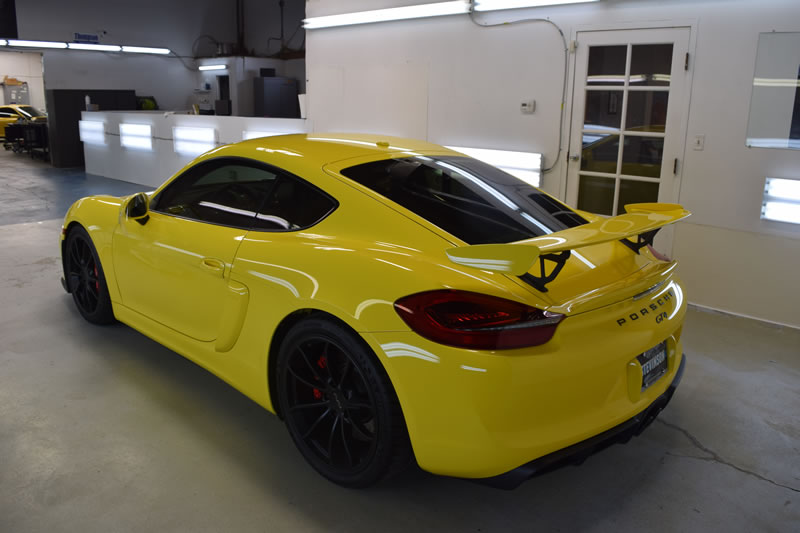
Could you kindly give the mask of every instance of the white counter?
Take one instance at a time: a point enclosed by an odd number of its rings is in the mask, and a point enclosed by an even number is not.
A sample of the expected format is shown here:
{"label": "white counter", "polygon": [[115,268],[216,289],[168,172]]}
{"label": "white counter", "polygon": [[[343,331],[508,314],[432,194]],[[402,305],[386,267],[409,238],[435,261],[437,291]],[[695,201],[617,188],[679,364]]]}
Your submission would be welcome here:
{"label": "white counter", "polygon": [[[200,136],[207,135],[210,142],[217,146],[242,141],[245,131],[279,134],[288,133],[307,133],[310,127],[306,119],[286,119],[177,114],[163,111],[91,112],[83,111],[81,123],[81,137],[84,142],[85,166],[88,173],[149,186],[156,187],[194,158],[197,154],[177,153],[173,128],[208,128],[183,132]],[[146,137],[136,138],[144,145],[150,144],[151,148],[142,147],[138,148],[121,146],[120,124],[135,124],[149,126],[150,142]],[[177,149],[181,150],[180,142]]]}

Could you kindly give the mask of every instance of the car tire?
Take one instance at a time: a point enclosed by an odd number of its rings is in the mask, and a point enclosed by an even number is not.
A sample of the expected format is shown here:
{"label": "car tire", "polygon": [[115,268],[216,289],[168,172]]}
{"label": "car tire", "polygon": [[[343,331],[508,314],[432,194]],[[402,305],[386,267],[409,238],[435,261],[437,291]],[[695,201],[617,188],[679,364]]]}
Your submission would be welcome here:
{"label": "car tire", "polygon": [[322,475],[334,483],[350,488],[366,488],[410,465],[413,456],[405,423],[395,392],[384,370],[373,353],[355,333],[332,320],[309,318],[295,325],[282,341],[277,362],[277,381],[279,408],[292,438],[306,460]]}
{"label": "car tire", "polygon": [[81,227],[75,227],[68,234],[64,250],[64,271],[66,283],[80,314],[88,321],[95,324],[103,325],[115,322],[111,301],[103,269],[96,250],[88,233]]}

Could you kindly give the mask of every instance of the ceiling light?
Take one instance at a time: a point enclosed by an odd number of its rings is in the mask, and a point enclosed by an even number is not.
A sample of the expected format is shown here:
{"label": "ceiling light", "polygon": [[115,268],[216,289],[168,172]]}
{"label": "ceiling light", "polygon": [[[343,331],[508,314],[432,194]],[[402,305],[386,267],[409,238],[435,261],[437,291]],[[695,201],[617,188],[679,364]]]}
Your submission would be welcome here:
{"label": "ceiling light", "polygon": [[7,45],[7,41],[4,39],[0,39],[0,46],[5,46]]}
{"label": "ceiling light", "polygon": [[600,0],[475,0],[474,11],[489,11],[509,9],[559,5],[568,4],[595,2]]}
{"label": "ceiling light", "polygon": [[121,50],[121,46],[117,45],[90,44],[80,43],[68,43],[68,48],[71,49],[98,51],[119,52]]}
{"label": "ceiling light", "polygon": [[308,18],[303,21],[305,29],[312,29],[379,22],[430,17],[468,13],[470,9],[470,4],[468,0],[451,1],[376,10]]}
{"label": "ceiling light", "polygon": [[62,49],[67,48],[67,44],[64,42],[34,41],[24,40],[9,40],[7,44],[11,46],[24,47],[45,48],[49,48]]}
{"label": "ceiling light", "polygon": [[134,53],[157,54],[161,54],[163,55],[170,54],[171,51],[167,48],[158,48],[135,46],[122,46],[122,52]]}
{"label": "ceiling light", "polygon": [[221,64],[214,64],[212,65],[202,65],[197,68],[201,71],[223,70],[227,69],[227,65]]}

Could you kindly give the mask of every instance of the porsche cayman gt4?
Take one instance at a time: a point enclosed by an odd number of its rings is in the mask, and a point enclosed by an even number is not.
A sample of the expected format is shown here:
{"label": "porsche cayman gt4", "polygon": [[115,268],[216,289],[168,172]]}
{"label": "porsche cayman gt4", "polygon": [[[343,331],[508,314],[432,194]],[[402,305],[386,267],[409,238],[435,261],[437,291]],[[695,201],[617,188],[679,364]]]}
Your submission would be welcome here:
{"label": "porsche cayman gt4", "polygon": [[61,240],[65,286],[83,317],[94,324],[121,321],[202,366],[283,419],[300,452],[321,475],[343,486],[366,487],[414,462],[434,474],[476,479],[507,487],[639,433],[670,400],[685,365],[680,336],[686,305],[674,263],[651,248],[655,231],[690,214],[676,204],[631,204],[622,215],[606,218],[573,209],[523,181],[470,157],[427,142],[378,136],[309,134],[261,138],[217,148],[197,158],[156,190],[127,197],[94,196],[78,200],[66,213]]}

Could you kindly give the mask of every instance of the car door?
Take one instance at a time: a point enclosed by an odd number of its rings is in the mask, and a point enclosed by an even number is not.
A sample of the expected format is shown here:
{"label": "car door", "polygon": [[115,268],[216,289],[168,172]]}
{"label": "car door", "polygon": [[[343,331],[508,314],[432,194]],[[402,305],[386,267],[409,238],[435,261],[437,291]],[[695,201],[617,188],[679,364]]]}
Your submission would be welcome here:
{"label": "car door", "polygon": [[212,341],[217,338],[232,262],[239,246],[276,181],[277,175],[265,166],[239,159],[221,158],[199,163],[174,180],[150,201],[149,216],[145,223],[123,216],[113,238],[114,269],[123,305],[191,338],[202,341]]}

